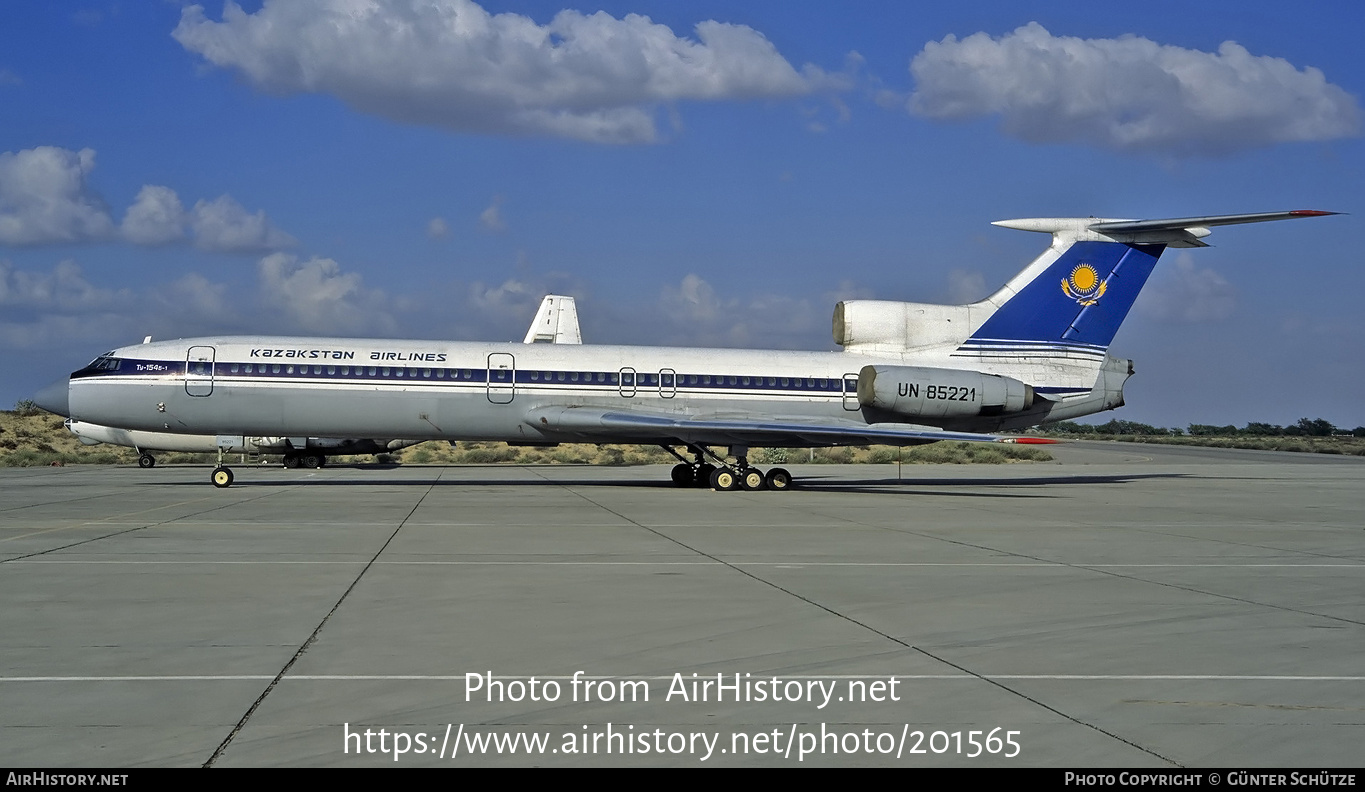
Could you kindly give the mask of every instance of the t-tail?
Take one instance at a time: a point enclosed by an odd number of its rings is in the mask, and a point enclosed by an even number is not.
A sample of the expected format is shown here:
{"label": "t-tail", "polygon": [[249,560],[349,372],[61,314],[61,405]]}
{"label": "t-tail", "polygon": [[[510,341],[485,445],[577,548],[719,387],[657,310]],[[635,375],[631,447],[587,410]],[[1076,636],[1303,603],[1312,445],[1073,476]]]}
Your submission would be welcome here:
{"label": "t-tail", "polygon": [[1166,247],[1207,247],[1203,239],[1217,226],[1330,215],[1337,213],[1301,209],[1294,211],[1149,220],[1082,218],[1039,218],[997,221],[994,226],[1052,234],[1052,246],[996,292],[978,303],[954,306],[882,301],[845,301],[836,307],[834,323],[835,340],[851,352],[924,360],[942,357],[943,368],[975,370],[1026,385],[1029,395],[1029,408],[1000,418],[998,428],[1006,429],[1079,416],[1122,406],[1122,384],[1132,372],[1131,362],[1108,356],[1108,348]]}

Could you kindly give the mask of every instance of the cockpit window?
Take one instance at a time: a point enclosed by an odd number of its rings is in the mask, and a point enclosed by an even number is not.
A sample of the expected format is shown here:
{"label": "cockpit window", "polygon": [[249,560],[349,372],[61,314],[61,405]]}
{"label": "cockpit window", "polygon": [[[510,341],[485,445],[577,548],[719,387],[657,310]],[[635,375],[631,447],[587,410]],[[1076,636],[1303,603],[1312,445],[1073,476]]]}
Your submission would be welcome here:
{"label": "cockpit window", "polygon": [[87,366],[87,370],[96,371],[117,371],[122,363],[122,359],[106,356],[102,356],[97,358]]}

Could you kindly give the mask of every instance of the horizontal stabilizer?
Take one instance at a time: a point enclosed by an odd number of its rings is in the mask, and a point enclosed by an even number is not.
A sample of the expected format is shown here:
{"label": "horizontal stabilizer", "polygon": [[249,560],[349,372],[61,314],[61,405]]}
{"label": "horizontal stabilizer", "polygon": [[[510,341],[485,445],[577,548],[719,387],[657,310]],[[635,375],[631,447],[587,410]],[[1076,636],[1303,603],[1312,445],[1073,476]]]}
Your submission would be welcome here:
{"label": "horizontal stabilizer", "polygon": [[1334,215],[1340,213],[1315,210],[1293,210],[1289,211],[1143,220],[1108,218],[1030,218],[996,221],[992,225],[1019,230],[1050,233],[1059,239],[1074,241],[1110,241],[1134,244],[1159,244],[1171,247],[1207,247],[1202,239],[1210,234],[1210,227]]}
{"label": "horizontal stabilizer", "polygon": [[1334,215],[1339,213],[1314,210],[1295,210],[1279,212],[1256,213],[1149,220],[1126,220],[1099,222],[1087,226],[1091,230],[1106,233],[1137,233],[1153,231],[1178,230],[1271,221],[1309,217]]}

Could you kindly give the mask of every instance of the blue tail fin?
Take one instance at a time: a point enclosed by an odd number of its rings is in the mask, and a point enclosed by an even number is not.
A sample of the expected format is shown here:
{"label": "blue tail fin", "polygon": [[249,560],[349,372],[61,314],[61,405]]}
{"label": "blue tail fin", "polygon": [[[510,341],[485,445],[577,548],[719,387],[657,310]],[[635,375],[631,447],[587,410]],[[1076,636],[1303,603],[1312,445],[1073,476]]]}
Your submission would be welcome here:
{"label": "blue tail fin", "polygon": [[1133,244],[1099,241],[1077,241],[1002,304],[963,344],[964,350],[983,351],[1035,347],[1032,351],[1065,350],[1102,357],[1128,313],[1166,245],[1160,244]]}
{"label": "blue tail fin", "polygon": [[1053,234],[1053,245],[989,299],[969,306],[972,315],[983,317],[977,327],[958,349],[956,355],[1039,360],[1043,358],[1101,361],[1165,247],[1207,247],[1202,240],[1211,233],[1211,227],[1330,215],[1336,213],[1311,210],[1148,220],[1125,220],[1090,218],[1038,218],[995,222],[997,226]]}

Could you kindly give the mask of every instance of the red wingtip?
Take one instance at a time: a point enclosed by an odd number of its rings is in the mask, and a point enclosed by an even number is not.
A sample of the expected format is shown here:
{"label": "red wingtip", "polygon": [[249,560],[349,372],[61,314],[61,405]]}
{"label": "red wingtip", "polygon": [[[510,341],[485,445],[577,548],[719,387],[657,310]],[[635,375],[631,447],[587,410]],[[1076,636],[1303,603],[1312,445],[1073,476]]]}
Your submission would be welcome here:
{"label": "red wingtip", "polygon": [[1004,439],[1003,442],[1018,444],[1059,444],[1061,441],[1055,439],[1029,436],[1031,437],[1017,437]]}
{"label": "red wingtip", "polygon": [[1337,212],[1314,210],[1294,210],[1289,212],[1290,215],[1296,217],[1306,217],[1327,216],[1340,214]]}

